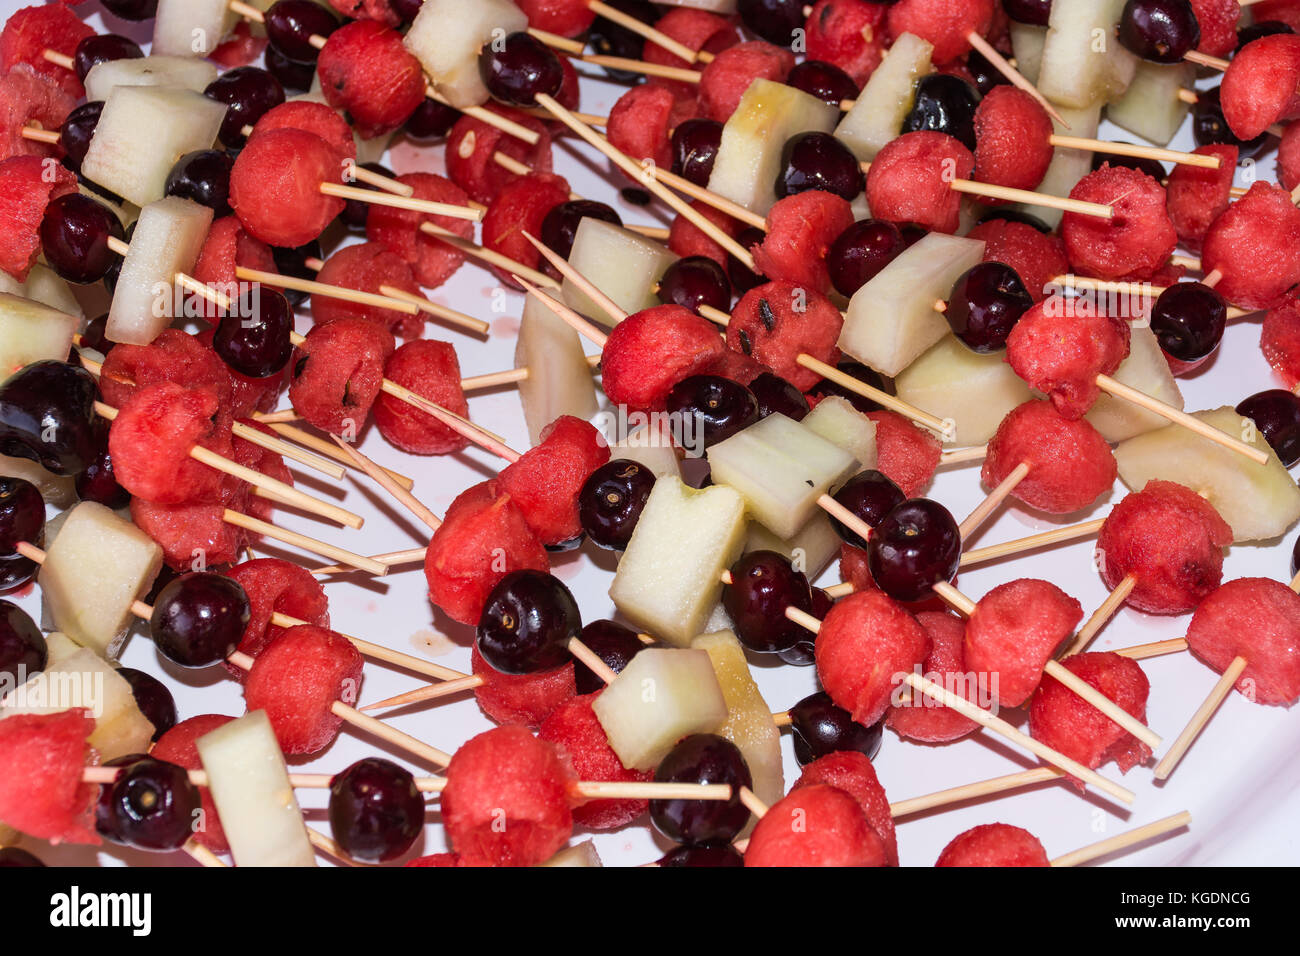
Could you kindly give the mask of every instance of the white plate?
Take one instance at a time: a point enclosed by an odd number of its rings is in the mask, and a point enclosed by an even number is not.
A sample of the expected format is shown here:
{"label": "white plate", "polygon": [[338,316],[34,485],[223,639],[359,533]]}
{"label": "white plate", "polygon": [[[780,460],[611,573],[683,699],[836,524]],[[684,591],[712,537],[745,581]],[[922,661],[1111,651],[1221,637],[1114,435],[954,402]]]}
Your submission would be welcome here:
{"label": "white plate", "polygon": [[[1100,770],[1138,793],[1132,808],[1058,783],[906,819],[897,827],[902,864],[928,867],[954,835],[981,823],[1006,822],[1030,829],[1053,856],[1184,809],[1194,814],[1191,830],[1112,859],[1115,865],[1294,865],[1300,854],[1300,722],[1281,708],[1257,706],[1232,693],[1166,785],[1155,786],[1149,765],[1120,778],[1113,763]],[[418,565],[383,579],[346,578],[327,585],[333,628],[468,672],[472,631],[431,609]],[[1032,767],[1033,760],[987,733],[939,748],[906,743],[888,731],[875,765],[891,799],[899,800]],[[506,293],[487,270],[468,263],[430,298],[492,322],[487,343],[432,324],[426,335],[454,342],[466,377],[511,368],[522,296]],[[1194,376],[1179,380],[1190,410],[1229,404],[1277,383],[1258,349],[1259,318],[1233,321],[1218,356]],[[361,531],[348,531],[288,516],[281,523],[368,555],[427,544],[422,527],[366,479],[348,476],[344,502],[368,519]],[[1012,578],[1030,576],[1050,580],[1079,599],[1089,613],[1107,594],[1092,564],[1092,540],[963,572],[961,588],[974,598]],[[377,461],[415,477],[415,493],[439,515],[461,490],[497,471],[502,463],[476,448],[453,457],[419,458],[397,452],[370,428],[361,448]],[[176,697],[181,719],[204,713],[243,714],[240,688],[219,667],[192,673],[162,662],[146,636],[135,636],[121,662],[162,676]],[[1186,653],[1143,662],[1152,684],[1147,723],[1170,742],[1218,677]],[[628,223],[667,222],[660,207],[637,208],[612,197],[628,183],[569,137],[555,148],[555,167],[582,196],[611,202]],[[492,725],[469,696],[387,717],[393,725],[449,752]],[[613,615],[607,591],[615,563],[612,554],[588,547],[557,559],[554,572],[575,592],[586,620]],[[644,817],[639,824],[611,833],[574,832],[574,843],[593,836],[605,865],[636,865],[655,859],[671,845],[651,831]],[[1187,618],[1156,618],[1124,608],[1094,643],[1095,650],[1184,636]],[[507,388],[470,396],[471,416],[521,450],[529,442],[516,391]],[[1251,575],[1288,579],[1291,535],[1268,546],[1234,546],[1225,563],[1225,579]],[[756,679],[773,710],[783,710],[817,688],[814,668],[754,666]],[[50,864],[188,864],[181,853],[163,857],[119,849],[33,846]],[[962,517],[982,498],[976,465],[942,469],[929,493]],[[348,727],[324,754],[294,769],[330,773],[384,749]],[[978,535],[981,545],[1012,539],[1061,523],[1008,506]],[[404,672],[368,665],[361,700],[370,702],[412,689],[422,682]],[[399,143],[388,160],[398,172],[444,172],[440,145],[422,150]],[[623,89],[594,79],[584,82],[582,110],[606,116]],[[298,796],[312,824],[327,831],[326,791],[302,790]],[[434,802],[426,835],[410,856],[445,849]],[[1126,492],[1119,484],[1111,496],[1069,522],[1101,516]],[[783,742],[787,784],[800,774],[786,733]],[[1101,138],[1133,140],[1130,134],[1104,123]],[[1172,148],[1192,149],[1189,125],[1184,125]],[[1272,154],[1255,167],[1257,177],[1273,178]],[[6,17],[28,0],[3,0],[0,12]],[[317,492],[327,487],[310,476],[301,484]],[[31,595],[21,602],[37,615],[39,601]],[[834,564],[819,584],[838,582]],[[434,772],[387,753],[418,772]],[[147,41],[149,24],[132,35]],[[87,22],[104,31],[97,14]]]}

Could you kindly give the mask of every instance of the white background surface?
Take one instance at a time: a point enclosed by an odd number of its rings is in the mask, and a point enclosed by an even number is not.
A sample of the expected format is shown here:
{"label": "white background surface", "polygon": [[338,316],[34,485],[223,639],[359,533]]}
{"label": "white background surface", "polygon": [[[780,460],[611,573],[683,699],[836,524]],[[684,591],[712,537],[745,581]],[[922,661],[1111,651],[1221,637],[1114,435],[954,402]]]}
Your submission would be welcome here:
{"label": "white background surface", "polygon": [[[1116,865],[1295,864],[1300,854],[1300,720],[1283,709],[1252,705],[1234,692],[1165,786],[1154,785],[1149,765],[1120,778],[1113,764],[1100,769],[1139,795],[1130,808],[1059,782],[902,820],[897,829],[902,864],[930,866],[948,840],[973,825],[1001,821],[1035,832],[1051,857],[1186,808],[1194,815],[1191,830],[1110,860]],[[431,609],[418,564],[377,580],[345,575],[328,584],[333,628],[468,672],[471,631]],[[942,748],[905,743],[888,731],[875,766],[892,801],[1032,767],[1032,759],[985,732]],[[454,342],[466,377],[511,368],[522,298],[513,292],[501,300],[494,276],[471,262],[429,297],[493,323],[488,342],[431,324],[426,335]],[[363,530],[350,531],[285,515],[281,523],[368,555],[427,544],[423,529],[370,482],[351,474],[334,494],[368,519]],[[1180,380],[1188,410],[1230,404],[1276,383],[1258,348],[1259,316],[1232,322],[1218,356],[1194,376]],[[1079,599],[1089,614],[1107,595],[1091,561],[1090,540],[980,567],[962,574],[960,588],[975,599],[999,583],[1027,575],[1051,581]],[[417,458],[397,452],[371,428],[361,448],[378,461],[416,478],[415,493],[440,515],[458,492],[498,470],[501,463],[477,448],[453,457]],[[218,667],[194,673],[161,660],[146,636],[136,635],[125,649],[122,663],[159,675],[175,693],[181,719],[204,713],[243,714],[241,689]],[[1152,684],[1147,723],[1171,742],[1218,676],[1186,653],[1142,662]],[[566,137],[555,148],[556,171],[566,176],[575,192],[613,204],[628,222],[668,224],[661,207],[633,208],[616,197],[624,182],[599,158]],[[449,752],[491,725],[468,694],[412,709],[390,719],[395,726]],[[558,558],[554,571],[576,593],[586,621],[613,614],[606,592],[616,563],[612,554],[589,546]],[[1094,643],[1098,651],[1184,635],[1187,619],[1162,619],[1123,609]],[[671,845],[654,834],[643,817],[640,825],[594,836],[605,865],[637,865],[654,859]],[[528,439],[516,391],[507,388],[470,396],[471,416],[523,450]],[[157,856],[114,848],[53,847],[26,842],[50,864],[192,864],[184,854]],[[1286,580],[1292,534],[1267,546],[1234,546],[1225,563],[1225,579],[1254,574]],[[782,711],[816,688],[815,669],[757,664],[753,672],[771,708]],[[960,519],[981,499],[977,464],[942,468],[930,492]],[[319,757],[290,769],[331,773],[385,748],[346,726],[337,741]],[[1063,523],[1010,506],[978,534],[981,545],[1012,539]],[[367,703],[415,688],[422,678],[368,664],[360,700]],[[398,171],[443,171],[441,143],[421,150],[398,141],[388,162]],[[607,116],[622,88],[592,80],[583,82],[582,110]],[[327,832],[327,792],[304,790],[298,794],[310,823]],[[445,849],[434,800],[425,837],[411,856]],[[1102,516],[1124,492],[1119,485],[1111,495],[1069,522]],[[145,41],[152,26],[108,21],[108,28]],[[329,496],[331,488],[295,465],[295,474],[306,489]],[[788,733],[783,738],[787,783],[799,776]],[[97,3],[76,10],[103,32]],[[1172,146],[1188,150],[1194,145],[1186,125]],[[1258,175],[1272,179],[1271,153],[1257,167]],[[1106,123],[1102,138],[1133,139]],[[0,11],[6,17],[24,3],[3,0]],[[21,602],[36,616],[39,601],[30,595]],[[835,564],[819,583],[838,582]],[[388,753],[417,772],[435,772]],[[493,301],[505,302],[505,312],[492,313]],[[309,328],[309,316],[300,314],[300,330]],[[260,553],[294,555],[266,546]],[[1003,714],[1022,723],[1023,714]]]}

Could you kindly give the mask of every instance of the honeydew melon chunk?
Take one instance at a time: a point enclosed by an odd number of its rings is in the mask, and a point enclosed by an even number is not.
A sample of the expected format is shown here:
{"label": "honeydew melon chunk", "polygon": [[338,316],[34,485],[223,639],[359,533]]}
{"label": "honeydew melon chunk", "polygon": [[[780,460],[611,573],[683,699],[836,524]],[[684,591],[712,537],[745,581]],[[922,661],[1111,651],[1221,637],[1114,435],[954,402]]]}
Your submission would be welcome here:
{"label": "honeydew melon chunk", "polygon": [[[621,439],[610,445],[611,460],[620,459],[634,461],[645,467],[658,479],[666,476],[681,477],[681,469],[676,444],[666,419],[652,418],[648,424],[631,430]],[[606,435],[618,433],[610,430],[604,430]]]}
{"label": "honeydew melon chunk", "polygon": [[878,462],[875,422],[859,411],[845,398],[838,396],[829,396],[821,400],[801,421],[804,428],[837,445],[853,456],[860,466],[855,471],[874,469]]}
{"label": "honeydew melon chunk", "polygon": [[633,623],[661,640],[684,647],[698,634],[719,599],[722,585],[719,577],[740,555],[745,535],[745,501],[738,491],[721,484],[694,490],[673,475],[657,479],[616,572],[609,594],[619,611]]}
{"label": "honeydew melon chunk", "polygon": [[728,718],[727,705],[708,653],[700,649],[651,647],[639,652],[617,677],[593,702],[593,711],[608,736],[609,746],[628,769],[653,770],[681,738],[690,734],[715,732]]}
{"label": "honeydew melon chunk", "polygon": [[855,293],[851,300],[838,344],[841,349],[886,376],[895,376],[949,332],[947,320],[933,307],[937,301],[946,301],[957,278],[982,260],[985,244],[980,240],[929,233],[895,259]]}
{"label": "honeydew melon chunk", "polygon": [[1286,532],[1300,517],[1300,490],[1254,424],[1228,406],[1193,413],[1196,418],[1269,454],[1267,464],[1260,465],[1181,426],[1172,424],[1119,443],[1115,453],[1121,479],[1132,491],[1140,490],[1150,479],[1175,481],[1205,496],[1234,531],[1234,542],[1274,539]]}
{"label": "honeydew melon chunk", "polygon": [[75,476],[56,476],[37,463],[27,459],[17,458],[0,455],[0,475],[21,479],[27,481],[36,487],[46,504],[58,508],[66,508],[78,500],[75,489]]}
{"label": "honeydew melon chunk", "polygon": [[[1180,410],[1184,409],[1184,399],[1164,357],[1154,334],[1148,326],[1134,324],[1131,328],[1130,353],[1113,374],[1116,380]],[[1169,420],[1136,405],[1103,392],[1085,417],[1097,430],[1106,441],[1114,443],[1166,426]]]}
{"label": "honeydew melon chunk", "polygon": [[[1090,173],[1093,155],[1092,151],[1057,147],[1042,181],[1035,191],[1056,196],[1067,196],[1082,177]],[[1057,110],[1068,124],[1069,129],[1054,121],[1054,132],[1085,138],[1096,138],[1100,121],[1101,103],[1077,110],[1057,106]],[[1017,204],[1012,207],[1032,214],[1054,229],[1059,224],[1063,215],[1063,211],[1045,206]]]}
{"label": "honeydew melon chunk", "polygon": [[1138,57],[1123,47],[1116,37],[1116,29],[1126,0],[1070,0],[1052,5],[1037,83],[1038,88],[1052,103],[1078,109],[1118,99],[1131,83],[1137,69]]}
{"label": "honeydew melon chunk", "polygon": [[0,381],[29,364],[42,360],[66,361],[79,320],[77,316],[68,314],[21,296],[0,292]]}
{"label": "honeydew melon chunk", "polygon": [[[832,527],[828,516],[819,509],[804,526],[789,538],[781,538],[756,521],[750,523],[744,549],[745,553],[761,550],[775,551],[791,561],[794,567],[807,575],[810,580],[817,578],[839,555],[841,540]],[[722,629],[710,622],[706,630]],[[723,626],[731,626],[729,619]]]}
{"label": "honeydew melon chunk", "polygon": [[100,62],[90,69],[84,83],[88,101],[105,101],[115,86],[140,86],[182,88],[201,93],[216,79],[218,72],[216,65],[210,61],[189,56],[170,56],[154,54],[146,57]]}
{"label": "honeydew melon chunk", "polygon": [[84,312],[68,283],[43,264],[35,263],[24,282],[19,282],[7,273],[0,271],[0,292],[22,297],[44,305],[60,312],[79,317],[83,316]]}
{"label": "honeydew melon chunk", "polygon": [[898,397],[952,424],[951,442],[959,446],[976,445],[988,442],[1009,410],[1031,399],[1032,392],[1005,361],[1005,353],[977,354],[966,347],[950,333],[913,362],[896,377],[895,384]]}
{"label": "honeydew melon chunk", "polygon": [[701,635],[692,642],[692,647],[703,650],[708,654],[729,713],[717,733],[732,742],[740,750],[752,777],[752,791],[768,806],[781,799],[785,792],[779,729],[773,720],[771,708],[765,701],[752,675],[742,646],[732,630]]}
{"label": "honeydew melon chunk", "polygon": [[517,383],[531,444],[539,444],[541,431],[562,415],[570,415],[583,420],[591,419],[599,408],[592,371],[586,360],[581,337],[533,296],[527,296],[523,308],[515,353],[515,368],[528,368],[529,376]]}
{"label": "honeydew melon chunk", "polygon": [[404,45],[421,64],[435,87],[457,109],[484,104],[490,97],[479,75],[479,55],[483,46],[498,36],[503,39],[506,35],[527,29],[528,17],[510,0],[425,0],[404,39]]}
{"label": "honeydew melon chunk", "polygon": [[73,643],[66,640],[57,660],[49,660],[46,667],[0,701],[0,718],[18,714],[51,714],[77,707],[86,708],[95,720],[95,729],[87,740],[105,762],[129,754],[147,752],[155,728],[139,709],[129,683],[91,649],[79,648],[68,655],[65,646]]}
{"label": "honeydew melon chunk", "polygon": [[189,152],[210,149],[216,141],[227,107],[192,90],[175,88],[139,86],[117,86],[109,93],[82,165],[82,172],[88,179],[139,206],[163,199],[167,177],[179,158]]}
{"label": "honeydew melon chunk", "polygon": [[151,51],[159,54],[182,57],[202,58],[211,55],[224,38],[232,31],[239,17],[229,6],[229,0],[158,0]]}
{"label": "honeydew melon chunk", "polygon": [[1040,71],[1043,51],[1046,40],[1047,28],[1038,26],[1011,21],[1009,34],[1017,71],[1031,83],[1036,83]]}
{"label": "honeydew melon chunk", "polygon": [[894,42],[888,55],[871,75],[852,108],[839,123],[835,130],[835,137],[842,142],[862,161],[872,161],[884,146],[899,136],[903,121],[914,105],[917,80],[931,72],[932,44],[910,33],[903,33]]}
{"label": "honeydew melon chunk", "polygon": [[818,510],[817,499],[857,470],[858,463],[849,452],[786,416],[774,413],[708,449],[707,456],[714,482],[730,487],[741,493],[751,516],[781,538],[793,536]]}
{"label": "honeydew melon chunk", "polygon": [[104,334],[110,341],[145,346],[170,325],[175,311],[175,275],[192,271],[204,245],[214,215],[211,208],[180,197],[166,197],[142,209],[116,285]]}
{"label": "honeydew melon chunk", "polygon": [[197,739],[196,745],[222,825],[228,839],[236,867],[313,867],[317,863],[277,739],[264,710],[255,710]]}
{"label": "honeydew melon chunk", "polygon": [[604,867],[592,840],[588,840],[581,843],[561,850],[547,860],[536,865],[540,867]]}
{"label": "honeydew melon chunk", "polygon": [[56,628],[76,642],[109,659],[115,658],[132,617],[131,604],[147,593],[162,565],[162,550],[148,535],[104,506],[86,500],[70,510],[49,548],[37,578]]}
{"label": "honeydew melon chunk", "polygon": [[[620,308],[630,314],[662,304],[654,291],[663,275],[678,258],[662,244],[610,223],[588,217],[581,220],[576,231],[568,262]],[[561,297],[573,310],[609,326],[613,321],[605,310],[566,278],[562,284]]]}
{"label": "honeydew melon chunk", "polygon": [[793,87],[763,79],[756,79],[747,88],[734,112],[724,125],[714,165],[708,184],[710,190],[764,216],[777,201],[775,185],[780,173],[783,149],[789,139],[801,133],[812,131],[829,133],[833,130],[840,114],[836,107]]}
{"label": "honeydew melon chunk", "polygon": [[1167,146],[1180,129],[1190,109],[1190,105],[1182,101],[1178,95],[1180,88],[1193,88],[1196,77],[1195,67],[1189,63],[1162,64],[1140,60],[1134,78],[1124,95],[1106,108],[1107,116],[1112,122],[1126,130],[1161,147]]}

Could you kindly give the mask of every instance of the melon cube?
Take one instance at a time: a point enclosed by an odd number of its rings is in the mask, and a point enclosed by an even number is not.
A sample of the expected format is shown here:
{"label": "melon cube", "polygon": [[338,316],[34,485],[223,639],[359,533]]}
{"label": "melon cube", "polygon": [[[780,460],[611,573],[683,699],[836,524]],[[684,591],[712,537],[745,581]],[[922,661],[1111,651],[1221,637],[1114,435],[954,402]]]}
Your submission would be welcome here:
{"label": "melon cube", "polygon": [[140,58],[102,61],[91,68],[84,82],[88,100],[106,101],[114,86],[147,86],[181,88],[201,93],[217,78],[218,72],[216,65],[210,61],[186,56],[166,56],[156,54]]}
{"label": "melon cube", "polygon": [[563,414],[589,421],[599,408],[592,371],[586,360],[582,339],[572,328],[548,309],[535,296],[527,296],[524,304],[515,352],[515,367],[528,369],[528,377],[517,384],[532,445],[539,444],[541,431]]}
{"label": "melon cube", "polygon": [[561,850],[547,860],[536,865],[540,867],[602,867],[603,864],[592,840],[587,840],[581,843]]}
{"label": "melon cube", "polygon": [[864,414],[860,412],[846,399],[839,396],[830,396],[822,399],[802,420],[801,424],[807,429],[842,448],[854,457],[860,466],[855,471],[874,469],[878,462],[876,439],[876,424]]}
{"label": "melon cube", "polygon": [[0,455],[0,475],[21,479],[29,482],[37,488],[46,504],[58,508],[67,508],[78,500],[75,488],[75,476],[58,476],[31,460]]}
{"label": "melon cube", "polygon": [[1071,0],[1052,5],[1037,85],[1038,89],[1055,104],[1081,109],[1120,98],[1131,82],[1137,69],[1138,57],[1122,46],[1116,37],[1116,29],[1126,0]]}
{"label": "melon cube", "polygon": [[483,104],[490,98],[479,74],[479,55],[483,46],[493,40],[528,28],[528,17],[510,0],[425,0],[404,39],[404,45],[421,64],[437,90],[458,110]]}
{"label": "melon cube", "polygon": [[[831,524],[827,514],[819,509],[805,525],[788,538],[780,538],[760,523],[750,522],[744,548],[745,553],[761,550],[771,551],[784,555],[796,569],[806,574],[810,580],[816,579],[840,554],[841,540]],[[706,632],[715,631],[714,622],[710,621],[706,626]],[[731,622],[727,621],[721,625],[728,628]]]}
{"label": "melon cube", "polygon": [[202,58],[210,55],[233,28],[238,19],[237,14],[229,8],[229,0],[158,0],[151,51],[158,54],[173,56]]}
{"label": "melon cube", "polygon": [[[654,292],[663,275],[678,258],[660,243],[610,223],[588,217],[580,221],[567,262],[621,309],[629,314],[662,304]],[[607,325],[613,321],[605,310],[566,278],[562,284],[561,297],[575,311]]]}
{"label": "melon cube", "polygon": [[84,311],[68,283],[46,266],[38,262],[33,267],[29,273],[25,282],[20,283],[7,273],[0,271],[0,292],[22,297],[40,303],[60,312],[79,317],[84,316]]}
{"label": "melon cube", "polygon": [[[1180,410],[1184,409],[1184,399],[1155,336],[1148,325],[1131,325],[1130,353],[1113,374],[1116,380]],[[1085,417],[1108,442],[1115,443],[1166,426],[1169,420],[1136,405],[1103,392]]]}
{"label": "melon cube", "polygon": [[1107,118],[1117,125],[1141,138],[1162,147],[1167,146],[1180,129],[1190,109],[1190,105],[1179,99],[1179,89],[1195,87],[1196,69],[1191,63],[1162,64],[1140,60],[1135,75],[1125,94],[1106,108]]}
{"label": "melon cube", "polygon": [[884,146],[900,135],[902,124],[914,105],[917,80],[931,72],[932,44],[910,33],[903,33],[894,41],[888,55],[872,74],[850,110],[835,129],[835,137],[845,144],[862,161],[872,161]]}
{"label": "melon cube", "polygon": [[745,530],[745,501],[737,491],[721,484],[694,490],[672,475],[657,480],[620,562],[608,594],[620,612],[640,628],[669,643],[684,647],[696,636],[721,595],[721,575],[742,552]]}
{"label": "melon cube", "polygon": [[979,354],[967,349],[954,335],[947,335],[902,371],[894,381],[898,397],[952,424],[953,428],[948,438],[952,443],[962,446],[983,444],[990,439],[1007,412],[1032,398],[1030,390],[1005,361],[1005,353]]}
{"label": "melon cube", "polygon": [[1032,83],[1036,83],[1040,71],[1043,51],[1046,41],[1047,28],[1011,20],[1009,34],[1017,71]]}
{"label": "melon cube", "polygon": [[681,738],[690,734],[715,732],[728,718],[727,705],[708,653],[702,650],[685,648],[647,648],[636,655],[620,674],[593,702],[593,711],[606,733],[611,747],[626,768],[652,771]]}
{"label": "melon cube", "polygon": [[[680,478],[681,470],[676,441],[672,434],[671,422],[665,417],[655,416],[645,425],[628,430],[624,436],[610,445],[611,459],[621,459],[634,461],[645,467],[657,478],[671,476]],[[620,425],[614,412],[602,413],[601,418],[609,417],[610,421],[602,422],[604,435],[610,436],[619,434]]]}
{"label": "melon cube", "polygon": [[0,292],[0,381],[27,365],[40,360],[66,361],[79,320],[76,316],[53,309],[41,303],[16,295]]}

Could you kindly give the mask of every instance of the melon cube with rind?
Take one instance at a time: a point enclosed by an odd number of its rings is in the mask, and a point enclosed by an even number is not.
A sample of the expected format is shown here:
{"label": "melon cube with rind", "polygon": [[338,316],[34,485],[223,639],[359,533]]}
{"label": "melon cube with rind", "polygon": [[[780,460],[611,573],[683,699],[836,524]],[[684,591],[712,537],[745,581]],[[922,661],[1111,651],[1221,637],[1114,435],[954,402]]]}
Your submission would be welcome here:
{"label": "melon cube with rind", "polygon": [[862,161],[872,162],[883,147],[899,136],[903,122],[913,107],[917,82],[931,71],[932,44],[910,33],[903,33],[893,42],[888,55],[872,74],[850,110],[835,128],[835,138],[842,142]]}
{"label": "melon cube with rind", "polygon": [[[580,221],[568,259],[573,268],[623,311],[630,314],[662,304],[654,291],[665,272],[678,258],[662,244],[624,228],[587,216]],[[602,324],[612,325],[614,321],[606,311],[566,277],[561,286],[561,298],[572,309]]]}
{"label": "melon cube with rind", "polygon": [[511,0],[425,0],[404,38],[405,47],[421,64],[435,88],[455,108],[462,109],[487,103],[490,95],[479,74],[479,58],[481,49],[491,41],[528,28],[528,18]]}
{"label": "melon cube with rind", "polygon": [[547,308],[535,296],[527,296],[523,307],[515,352],[515,368],[528,368],[528,377],[518,382],[518,389],[531,444],[539,444],[542,430],[564,414],[588,421],[598,411],[599,405],[591,367],[587,363],[582,340],[576,331]]}

